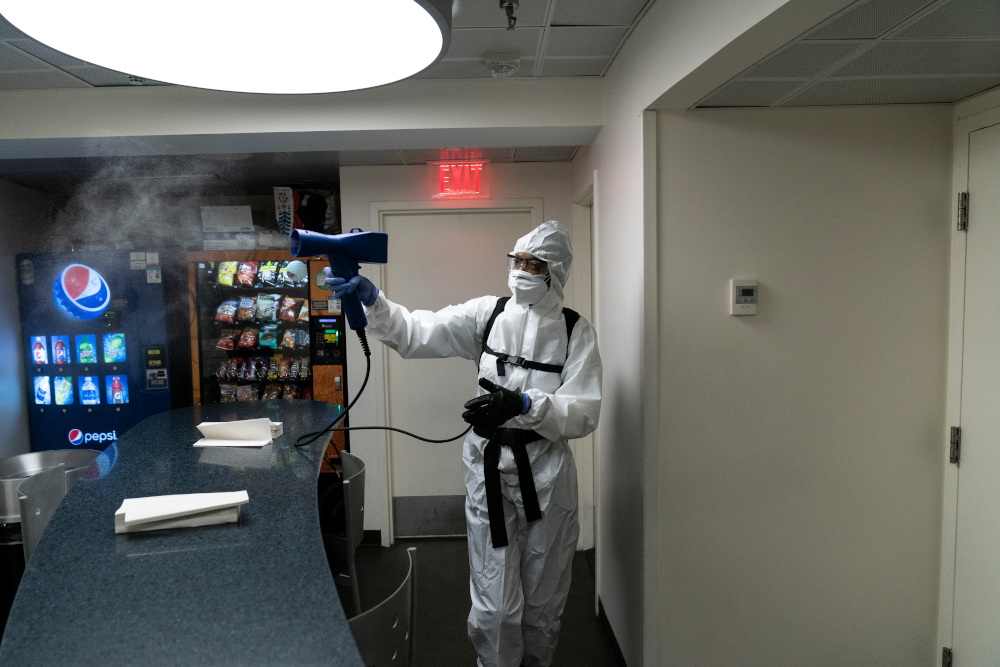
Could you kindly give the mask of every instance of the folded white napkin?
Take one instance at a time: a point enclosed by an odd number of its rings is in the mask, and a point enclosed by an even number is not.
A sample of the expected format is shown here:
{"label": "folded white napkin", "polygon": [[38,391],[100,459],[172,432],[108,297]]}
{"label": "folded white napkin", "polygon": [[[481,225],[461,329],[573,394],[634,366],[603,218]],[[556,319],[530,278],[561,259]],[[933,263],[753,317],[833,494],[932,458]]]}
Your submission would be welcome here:
{"label": "folded white napkin", "polygon": [[250,501],[246,490],[233,492],[178,494],[125,499],[120,507],[115,513],[115,533],[122,533],[184,527],[191,527],[229,522],[235,522],[239,516],[240,506]]}
{"label": "folded white napkin", "polygon": [[204,437],[193,444],[197,447],[261,447],[271,443],[274,436],[281,435],[282,423],[278,422],[272,423],[267,417],[254,419],[223,422],[203,422],[196,426]]}

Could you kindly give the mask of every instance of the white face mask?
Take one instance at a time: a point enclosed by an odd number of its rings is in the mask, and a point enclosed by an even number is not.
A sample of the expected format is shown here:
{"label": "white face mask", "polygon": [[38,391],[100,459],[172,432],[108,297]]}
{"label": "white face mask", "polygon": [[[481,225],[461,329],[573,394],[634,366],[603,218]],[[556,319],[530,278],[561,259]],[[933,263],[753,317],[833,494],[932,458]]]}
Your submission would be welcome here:
{"label": "white face mask", "polygon": [[547,275],[535,275],[523,270],[509,270],[508,285],[513,295],[515,302],[531,304],[539,302],[545,295],[549,288]]}

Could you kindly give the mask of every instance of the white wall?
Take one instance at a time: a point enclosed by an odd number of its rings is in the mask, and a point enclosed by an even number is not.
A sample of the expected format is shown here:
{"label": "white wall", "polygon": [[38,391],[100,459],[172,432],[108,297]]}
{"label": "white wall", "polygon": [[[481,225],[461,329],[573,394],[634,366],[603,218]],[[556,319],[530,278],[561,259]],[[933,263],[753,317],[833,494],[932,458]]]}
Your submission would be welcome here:
{"label": "white wall", "polygon": [[53,211],[53,201],[50,196],[5,180],[0,180],[0,282],[7,290],[0,300],[0,371],[0,432],[0,459],[30,451],[28,427],[27,396],[24,363],[25,346],[22,340],[17,293],[18,276],[15,258],[16,253],[42,250],[49,247],[44,233],[50,224]]}
{"label": "white wall", "polygon": [[[951,108],[921,107],[707,111],[660,115],[660,186],[661,434],[659,515],[659,664],[739,665],[933,665],[936,659],[937,599],[943,460],[950,226]],[[759,315],[740,319],[726,314],[727,280],[748,277],[760,281]]]}
{"label": "white wall", "polygon": [[[555,219],[571,224],[570,167],[567,163],[499,163],[491,165],[491,194],[489,200],[470,200],[466,202],[443,202],[429,198],[431,181],[427,166],[398,166],[344,167],[340,169],[342,226],[345,231],[355,227],[373,231],[372,202],[413,202],[416,209],[432,210],[443,207],[468,206],[502,207],[510,201],[540,200],[542,205],[542,220]],[[389,508],[384,500],[389,482],[384,456],[385,444],[383,431],[353,432],[351,436],[352,451],[369,461],[380,461],[367,477],[365,524],[366,530],[383,530],[383,542],[388,542]],[[371,380],[363,395],[351,412],[351,426],[385,424],[382,402],[384,380],[381,356],[373,345]],[[359,388],[364,376],[365,361],[356,337],[349,331],[347,344],[350,400]],[[362,272],[379,285],[378,266],[362,264]],[[447,249],[448,239],[441,239],[442,248]]]}

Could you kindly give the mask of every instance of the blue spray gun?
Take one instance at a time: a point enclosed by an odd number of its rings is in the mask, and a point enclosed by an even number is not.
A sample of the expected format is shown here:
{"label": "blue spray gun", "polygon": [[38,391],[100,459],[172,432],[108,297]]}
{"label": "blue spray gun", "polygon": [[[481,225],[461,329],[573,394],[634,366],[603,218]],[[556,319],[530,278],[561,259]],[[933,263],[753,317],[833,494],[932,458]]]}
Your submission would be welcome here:
{"label": "blue spray gun", "polygon": [[[290,250],[292,255],[296,257],[318,255],[327,255],[333,275],[348,281],[359,274],[359,263],[378,263],[383,264],[387,262],[387,234],[378,232],[364,232],[356,228],[347,233],[330,235],[298,229],[292,230],[290,238]],[[367,320],[359,296],[356,291],[342,297],[342,307],[351,328],[360,334],[367,325]]]}

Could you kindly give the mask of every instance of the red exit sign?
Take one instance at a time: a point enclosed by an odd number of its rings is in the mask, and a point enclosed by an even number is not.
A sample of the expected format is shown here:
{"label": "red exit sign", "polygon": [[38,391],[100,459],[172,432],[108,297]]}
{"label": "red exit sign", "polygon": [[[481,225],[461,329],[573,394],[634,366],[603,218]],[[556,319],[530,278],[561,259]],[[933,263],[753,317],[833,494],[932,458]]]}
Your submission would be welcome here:
{"label": "red exit sign", "polygon": [[437,198],[462,199],[483,198],[489,197],[489,160],[461,160],[430,163],[433,170],[434,186],[432,197]]}

